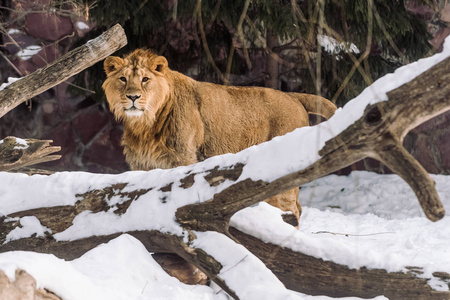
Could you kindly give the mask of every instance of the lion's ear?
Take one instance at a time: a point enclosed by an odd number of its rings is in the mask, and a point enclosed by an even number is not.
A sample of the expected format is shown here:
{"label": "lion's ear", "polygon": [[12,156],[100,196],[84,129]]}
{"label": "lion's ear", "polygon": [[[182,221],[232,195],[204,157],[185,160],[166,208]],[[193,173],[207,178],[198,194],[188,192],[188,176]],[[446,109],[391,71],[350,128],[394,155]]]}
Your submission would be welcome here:
{"label": "lion's ear", "polygon": [[168,62],[166,58],[162,56],[158,56],[153,60],[153,64],[152,69],[162,73],[168,68]]}
{"label": "lion's ear", "polygon": [[107,75],[110,73],[119,69],[123,66],[124,62],[124,61],[122,58],[114,56],[110,56],[106,58],[104,62],[104,69]]}

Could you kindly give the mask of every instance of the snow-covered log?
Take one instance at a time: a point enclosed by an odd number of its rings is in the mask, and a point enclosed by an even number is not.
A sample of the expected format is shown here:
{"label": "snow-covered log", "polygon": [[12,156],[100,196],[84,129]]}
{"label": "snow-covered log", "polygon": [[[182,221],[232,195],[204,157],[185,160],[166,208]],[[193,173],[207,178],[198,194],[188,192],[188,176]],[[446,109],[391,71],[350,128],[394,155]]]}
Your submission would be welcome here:
{"label": "snow-covered log", "polygon": [[[450,67],[450,40],[443,53],[399,69],[396,73],[376,82],[327,121],[317,126],[298,129],[284,136],[237,153],[213,157],[198,164],[167,170],[158,170],[110,175],[79,173],[59,173],[49,176],[28,176],[21,174],[0,174],[2,202],[0,202],[0,252],[15,250],[29,250],[54,254],[63,258],[75,258],[99,244],[110,240],[123,233],[128,233],[141,241],[149,251],[176,253],[198,267],[236,299],[295,299],[287,291],[279,279],[292,289],[320,294],[371,297],[382,294],[392,299],[436,299],[449,298],[449,291],[435,291],[425,279],[418,278],[421,266],[410,266],[411,273],[388,272],[360,267],[356,269],[323,260],[293,248],[287,249],[288,255],[280,256],[281,261],[274,261],[274,256],[284,248],[271,247],[272,240],[263,241],[229,228],[230,219],[237,212],[278,193],[309,182],[368,156],[382,160],[410,184],[418,197],[426,216],[434,222],[444,216],[444,210],[435,190],[433,182],[417,162],[403,149],[401,142],[407,131],[434,116],[450,109],[450,88],[447,71]],[[333,284],[318,282],[312,292],[300,282],[309,277],[310,282],[333,279]],[[439,270],[434,276],[447,285],[446,270]],[[254,233],[259,227],[254,223]],[[297,264],[306,260],[307,264]]]}
{"label": "snow-covered log", "polygon": [[67,53],[52,63],[20,79],[9,85],[0,91],[0,118],[8,112],[23,102],[34,97],[64,81],[110,55],[127,44],[127,39],[123,29],[118,23],[98,37],[75,49]]}
{"label": "snow-covered log", "polygon": [[36,164],[60,159],[61,155],[52,154],[61,150],[60,146],[50,146],[51,140],[24,139],[26,140],[13,137],[7,137],[0,141],[0,171],[9,171]]}

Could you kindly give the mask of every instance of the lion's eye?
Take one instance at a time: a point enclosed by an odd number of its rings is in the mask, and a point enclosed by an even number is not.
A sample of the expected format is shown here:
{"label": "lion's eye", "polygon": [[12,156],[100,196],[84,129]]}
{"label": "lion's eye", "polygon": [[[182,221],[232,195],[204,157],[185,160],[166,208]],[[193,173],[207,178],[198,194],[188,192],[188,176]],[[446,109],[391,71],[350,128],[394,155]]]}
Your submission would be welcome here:
{"label": "lion's eye", "polygon": [[120,77],[119,79],[124,82],[126,82],[126,78],[124,77]]}
{"label": "lion's eye", "polygon": [[143,77],[142,80],[142,82],[146,82],[150,79],[147,77]]}

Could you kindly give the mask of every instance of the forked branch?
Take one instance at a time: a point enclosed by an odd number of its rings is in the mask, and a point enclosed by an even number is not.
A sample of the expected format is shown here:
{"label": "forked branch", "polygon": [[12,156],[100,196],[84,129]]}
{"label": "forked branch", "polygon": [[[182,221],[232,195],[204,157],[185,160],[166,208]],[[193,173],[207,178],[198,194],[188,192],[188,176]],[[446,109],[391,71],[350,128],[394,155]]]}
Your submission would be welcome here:
{"label": "forked branch", "polygon": [[41,140],[31,139],[21,140],[14,137],[8,137],[0,141],[0,171],[8,171],[36,164],[60,159],[61,155],[52,154],[61,150],[60,146],[50,146],[51,140]]}

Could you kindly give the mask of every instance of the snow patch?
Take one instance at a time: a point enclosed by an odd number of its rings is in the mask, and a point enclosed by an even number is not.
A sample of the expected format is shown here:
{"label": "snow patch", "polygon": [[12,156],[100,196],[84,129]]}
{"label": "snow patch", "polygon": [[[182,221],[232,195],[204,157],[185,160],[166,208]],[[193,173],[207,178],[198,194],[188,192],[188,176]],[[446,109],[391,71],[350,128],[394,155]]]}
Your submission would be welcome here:
{"label": "snow patch", "polygon": [[17,143],[18,145],[13,148],[15,149],[27,149],[29,146],[26,140],[19,138],[15,138],[16,145]]}
{"label": "snow patch", "polygon": [[38,53],[42,50],[42,47],[37,45],[32,45],[20,50],[17,54],[17,56],[21,58],[23,60],[27,60],[29,59]]}
{"label": "snow patch", "polygon": [[76,27],[80,30],[88,30],[90,28],[89,25],[86,24],[86,23],[79,21],[80,22],[76,22]]}
{"label": "snow patch", "polygon": [[23,32],[17,29],[11,28],[13,29],[8,29],[7,33],[10,35],[17,34],[23,34]]}
{"label": "snow patch", "polygon": [[357,47],[357,46],[352,43],[349,43],[339,42],[335,39],[331,37],[324,35],[318,35],[317,38],[319,44],[324,48],[326,52],[336,55],[342,52],[351,52],[357,54],[361,53],[360,52],[360,51]]}
{"label": "snow patch", "polygon": [[8,77],[7,82],[0,85],[0,91],[2,90],[11,84],[21,79],[22,78],[18,78]]}
{"label": "snow patch", "polygon": [[[50,232],[50,234],[52,230],[42,225],[39,220],[34,216],[27,216],[20,218],[19,222],[21,227],[17,227],[7,234],[5,242],[6,243],[10,241],[28,237],[35,236],[40,237],[45,235],[45,232]],[[10,219],[6,221],[11,221],[14,219]]]}

